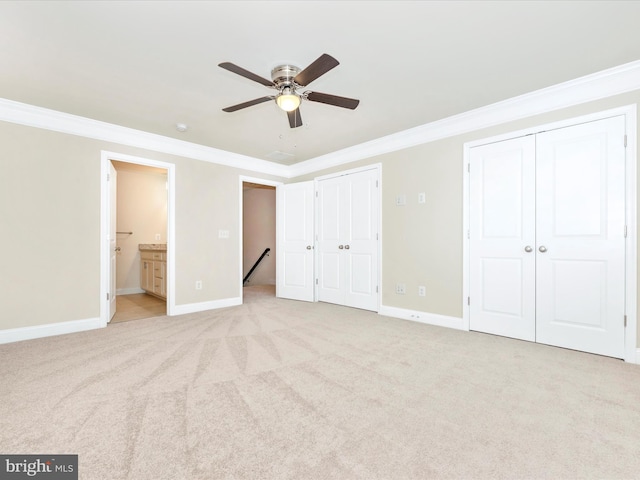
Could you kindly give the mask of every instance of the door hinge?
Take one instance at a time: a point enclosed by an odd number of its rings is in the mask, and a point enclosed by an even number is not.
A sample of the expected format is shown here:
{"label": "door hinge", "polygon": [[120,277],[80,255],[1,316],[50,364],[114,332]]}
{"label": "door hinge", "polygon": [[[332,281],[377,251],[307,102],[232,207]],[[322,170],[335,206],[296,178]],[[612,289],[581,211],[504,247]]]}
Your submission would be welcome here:
{"label": "door hinge", "polygon": [[468,230],[467,233],[467,238],[470,239],[470,230]]}
{"label": "door hinge", "polygon": [[108,291],[106,295],[108,301],[109,299],[110,301],[110,295]]}
{"label": "door hinge", "polygon": [[107,181],[110,181],[110,175],[108,172],[107,177]]}
{"label": "door hinge", "polygon": [[470,306],[470,296],[469,298],[468,296],[467,301],[468,306]]}
{"label": "door hinge", "polygon": [[627,238],[627,227],[625,224],[624,229],[624,238]]}
{"label": "door hinge", "polygon": [[378,293],[378,286],[376,286],[376,293]]}
{"label": "door hinge", "polygon": [[627,136],[625,133],[624,140],[624,146],[626,149],[627,145]]}
{"label": "door hinge", "polygon": [[468,173],[470,173],[470,163],[468,163],[467,168]]}
{"label": "door hinge", "polygon": [[318,191],[316,191],[315,193],[316,199],[318,196]]}
{"label": "door hinge", "polygon": [[378,188],[378,180],[376,180],[376,188]]}
{"label": "door hinge", "polygon": [[376,233],[376,240],[379,240],[379,235],[380,234]]}
{"label": "door hinge", "polygon": [[318,285],[318,279],[316,277],[315,281],[315,284]]}
{"label": "door hinge", "polygon": [[627,327],[627,315],[624,315],[624,327]]}

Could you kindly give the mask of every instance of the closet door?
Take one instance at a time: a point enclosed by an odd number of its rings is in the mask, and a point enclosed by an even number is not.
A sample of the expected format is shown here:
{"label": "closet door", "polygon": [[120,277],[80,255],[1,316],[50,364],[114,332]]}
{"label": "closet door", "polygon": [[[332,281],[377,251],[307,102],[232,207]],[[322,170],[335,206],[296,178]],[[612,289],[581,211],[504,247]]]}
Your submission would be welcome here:
{"label": "closet door", "polygon": [[548,132],[537,135],[537,309],[536,337],[538,342],[620,358],[624,356],[625,180],[624,117],[615,117]]}
{"label": "closet door", "polygon": [[343,253],[345,264],[345,274],[346,281],[345,304],[352,307],[375,311],[378,311],[378,296],[376,291],[378,274],[377,269],[378,262],[377,258],[378,248],[377,236],[378,232],[377,193],[377,169],[346,176],[346,196],[348,200],[344,209],[345,221],[345,232]]}
{"label": "closet door", "polygon": [[470,329],[495,334],[531,341],[535,340],[535,138],[528,136],[472,148],[470,155]]}
{"label": "closet door", "polygon": [[318,300],[353,307],[376,311],[378,307],[377,279],[378,275],[378,215],[377,170],[366,171],[318,181]]}
{"label": "closet door", "polygon": [[347,228],[346,217],[343,213],[345,208],[350,208],[344,177],[335,177],[318,182],[318,221],[317,225],[318,271],[318,300],[331,303],[344,304],[345,300],[345,283],[346,279],[344,275],[345,266],[344,245],[344,239],[347,235]]}

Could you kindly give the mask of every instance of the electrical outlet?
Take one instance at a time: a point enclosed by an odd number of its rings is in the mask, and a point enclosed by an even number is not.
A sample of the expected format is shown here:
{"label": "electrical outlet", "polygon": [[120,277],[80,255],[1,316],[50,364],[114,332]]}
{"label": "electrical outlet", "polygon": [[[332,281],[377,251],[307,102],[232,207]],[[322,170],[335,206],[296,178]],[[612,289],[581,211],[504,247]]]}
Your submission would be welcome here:
{"label": "electrical outlet", "polygon": [[406,294],[406,285],[402,283],[397,283],[396,286],[396,294],[400,294],[402,295]]}
{"label": "electrical outlet", "polygon": [[418,194],[418,202],[419,204],[423,204],[426,203],[426,194],[423,192]]}
{"label": "electrical outlet", "polygon": [[418,289],[418,295],[422,297],[426,296],[426,287],[424,286],[419,286]]}
{"label": "electrical outlet", "polygon": [[229,237],[229,231],[227,230],[219,230],[219,238],[224,239],[230,238]]}
{"label": "electrical outlet", "polygon": [[203,281],[199,280],[195,282],[195,289],[198,290],[202,290],[202,282]]}
{"label": "electrical outlet", "polygon": [[406,204],[406,195],[402,194],[396,196],[396,206],[405,206]]}

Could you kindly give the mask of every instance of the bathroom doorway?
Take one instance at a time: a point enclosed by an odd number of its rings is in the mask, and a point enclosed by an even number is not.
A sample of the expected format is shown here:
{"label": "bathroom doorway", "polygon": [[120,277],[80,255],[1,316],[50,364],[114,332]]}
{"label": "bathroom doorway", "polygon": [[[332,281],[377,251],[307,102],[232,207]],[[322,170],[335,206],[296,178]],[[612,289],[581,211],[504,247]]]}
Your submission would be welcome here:
{"label": "bathroom doorway", "polygon": [[174,224],[175,207],[174,192],[175,165],[121,154],[102,152],[102,239],[101,284],[103,293],[101,297],[101,318],[106,326],[110,321],[114,323],[162,315],[172,315],[175,308],[175,282],[172,278],[175,267],[173,241],[175,237]]}
{"label": "bathroom doorway", "polygon": [[116,323],[162,315],[166,315],[166,296],[167,276],[166,272],[167,222],[167,169],[118,161],[111,161],[117,173],[116,204],[116,312],[111,322]]}

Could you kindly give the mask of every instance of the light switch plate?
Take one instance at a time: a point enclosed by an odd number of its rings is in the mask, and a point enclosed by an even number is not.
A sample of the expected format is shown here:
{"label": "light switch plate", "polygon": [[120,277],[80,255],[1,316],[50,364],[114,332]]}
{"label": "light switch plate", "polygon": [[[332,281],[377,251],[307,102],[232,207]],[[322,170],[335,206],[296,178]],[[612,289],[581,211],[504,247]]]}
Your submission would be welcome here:
{"label": "light switch plate", "polygon": [[398,206],[402,206],[406,205],[406,195],[402,194],[403,195],[397,195],[396,198],[396,205]]}

